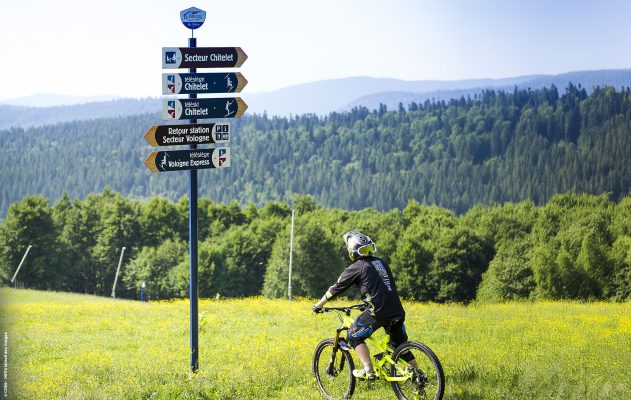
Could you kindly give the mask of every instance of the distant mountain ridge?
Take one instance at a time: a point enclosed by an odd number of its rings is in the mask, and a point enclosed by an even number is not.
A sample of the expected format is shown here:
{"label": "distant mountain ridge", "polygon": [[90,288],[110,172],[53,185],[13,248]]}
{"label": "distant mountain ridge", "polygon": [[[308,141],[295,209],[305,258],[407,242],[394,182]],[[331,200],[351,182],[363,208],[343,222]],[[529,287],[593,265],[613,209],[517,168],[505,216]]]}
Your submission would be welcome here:
{"label": "distant mountain ridge", "polygon": [[93,102],[82,104],[47,107],[29,107],[10,105],[0,105],[0,129],[7,129],[13,127],[20,127],[25,128],[56,124],[57,123],[113,117],[120,117],[148,113],[154,113],[160,110],[160,100],[155,98],[145,98],[143,99],[121,99],[99,102]]}
{"label": "distant mountain ridge", "polygon": [[5,100],[0,100],[0,105],[8,105],[30,107],[50,107],[74,105],[96,102],[101,102],[110,101],[119,97],[108,95],[98,96],[79,96],[59,94],[49,93],[38,93],[38,94]]}
{"label": "distant mountain ridge", "polygon": [[[522,89],[537,89],[555,84],[560,91],[570,84],[581,85],[590,93],[596,86],[631,87],[631,69],[610,70],[582,71],[571,72],[555,75],[533,75],[496,79],[473,79],[449,81],[430,80],[407,81],[388,78],[356,77],[318,81],[296,85],[269,92],[251,94],[246,92],[240,95],[248,105],[248,113],[282,116],[310,114],[325,115],[335,111],[349,110],[357,106],[364,106],[371,110],[378,108],[380,103],[385,104],[389,109],[396,108],[400,102],[405,106],[412,102],[420,103],[426,100],[447,100],[454,98],[473,96],[486,89],[513,91],[515,87]],[[24,99],[0,102],[0,130],[15,126],[28,127],[39,126],[61,122],[159,112],[161,107],[159,98],[123,99],[44,108],[6,105],[8,103],[24,104]]]}
{"label": "distant mountain ridge", "polygon": [[[565,89],[570,83],[584,87],[590,93],[595,87],[608,85],[618,89],[625,87],[631,87],[631,69],[584,71],[571,72],[555,75],[536,75],[502,79],[489,79],[445,82],[445,86],[437,90],[417,91],[412,90],[388,91],[370,94],[356,99],[340,109],[349,110],[357,106],[363,106],[369,109],[377,109],[381,103],[391,109],[396,108],[400,102],[405,106],[412,102],[421,103],[427,100],[448,100],[454,98],[473,96],[486,89],[502,90],[507,92],[512,91],[516,88],[521,89],[531,89],[535,90],[554,85],[560,90]],[[428,81],[433,83],[442,81]],[[430,84],[426,87],[435,86]],[[463,83],[459,87],[458,83]]]}
{"label": "distant mountain ridge", "polygon": [[[252,112],[283,116],[309,114],[325,115],[334,111],[343,111],[359,105],[358,101],[363,98],[370,99],[386,93],[424,93],[428,92],[489,87],[499,86],[519,85],[541,76],[526,76],[499,80],[487,79],[478,79],[451,81],[428,80],[410,81],[389,78],[355,77],[312,82],[285,88],[270,92],[247,95],[249,108]],[[631,84],[631,71],[628,79]]]}

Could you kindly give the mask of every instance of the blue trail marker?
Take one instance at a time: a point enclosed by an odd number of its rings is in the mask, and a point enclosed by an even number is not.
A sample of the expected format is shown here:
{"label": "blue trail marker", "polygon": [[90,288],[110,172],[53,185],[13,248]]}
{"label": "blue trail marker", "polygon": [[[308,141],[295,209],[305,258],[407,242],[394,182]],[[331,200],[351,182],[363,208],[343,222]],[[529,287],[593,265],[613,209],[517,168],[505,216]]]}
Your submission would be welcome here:
{"label": "blue trail marker", "polygon": [[180,12],[180,17],[183,24],[189,29],[193,30],[199,28],[204,23],[206,16],[206,12],[202,10],[195,7],[192,7],[187,9]]}

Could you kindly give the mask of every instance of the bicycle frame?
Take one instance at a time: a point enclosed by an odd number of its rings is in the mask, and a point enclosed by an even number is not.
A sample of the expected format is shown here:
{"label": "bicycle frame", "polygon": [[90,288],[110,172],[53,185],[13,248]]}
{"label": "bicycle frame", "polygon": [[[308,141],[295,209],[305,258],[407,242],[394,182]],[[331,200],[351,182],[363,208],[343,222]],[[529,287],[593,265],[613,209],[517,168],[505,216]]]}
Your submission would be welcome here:
{"label": "bicycle frame", "polygon": [[[380,378],[388,382],[398,381],[402,382],[412,378],[412,372],[401,368],[401,365],[406,366],[410,366],[405,360],[399,359],[397,364],[391,357],[394,351],[389,345],[390,337],[387,333],[381,340],[371,336],[367,339],[378,352],[373,357],[373,364],[375,371]],[[325,310],[333,310],[338,312],[338,316],[343,325],[336,329],[336,335],[334,341],[334,352],[340,347],[345,350],[349,350],[350,348],[344,339],[340,341],[340,333],[349,329],[355,320],[350,316],[351,307],[346,307],[342,309],[328,308]],[[391,376],[387,370],[386,366],[393,366],[396,370],[397,376]]]}

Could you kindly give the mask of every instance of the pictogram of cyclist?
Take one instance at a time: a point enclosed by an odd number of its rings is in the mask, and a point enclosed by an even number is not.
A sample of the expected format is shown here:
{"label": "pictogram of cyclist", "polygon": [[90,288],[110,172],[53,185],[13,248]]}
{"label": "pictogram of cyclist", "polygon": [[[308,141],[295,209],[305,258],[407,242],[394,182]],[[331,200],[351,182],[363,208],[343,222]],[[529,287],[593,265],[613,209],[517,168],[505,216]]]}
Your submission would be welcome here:
{"label": "pictogram of cyclist", "polygon": [[163,169],[164,170],[167,166],[167,154],[165,153],[162,160],[160,164],[161,169]]}

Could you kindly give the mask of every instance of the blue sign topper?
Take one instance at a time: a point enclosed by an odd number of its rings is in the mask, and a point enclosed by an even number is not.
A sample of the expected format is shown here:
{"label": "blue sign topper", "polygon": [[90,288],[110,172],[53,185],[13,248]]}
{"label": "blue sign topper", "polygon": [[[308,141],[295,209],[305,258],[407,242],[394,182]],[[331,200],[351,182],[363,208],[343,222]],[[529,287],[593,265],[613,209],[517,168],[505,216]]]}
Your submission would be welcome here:
{"label": "blue sign topper", "polygon": [[196,29],[202,26],[205,20],[206,16],[206,12],[202,10],[195,7],[192,7],[187,9],[180,12],[181,21],[186,27],[192,30]]}

